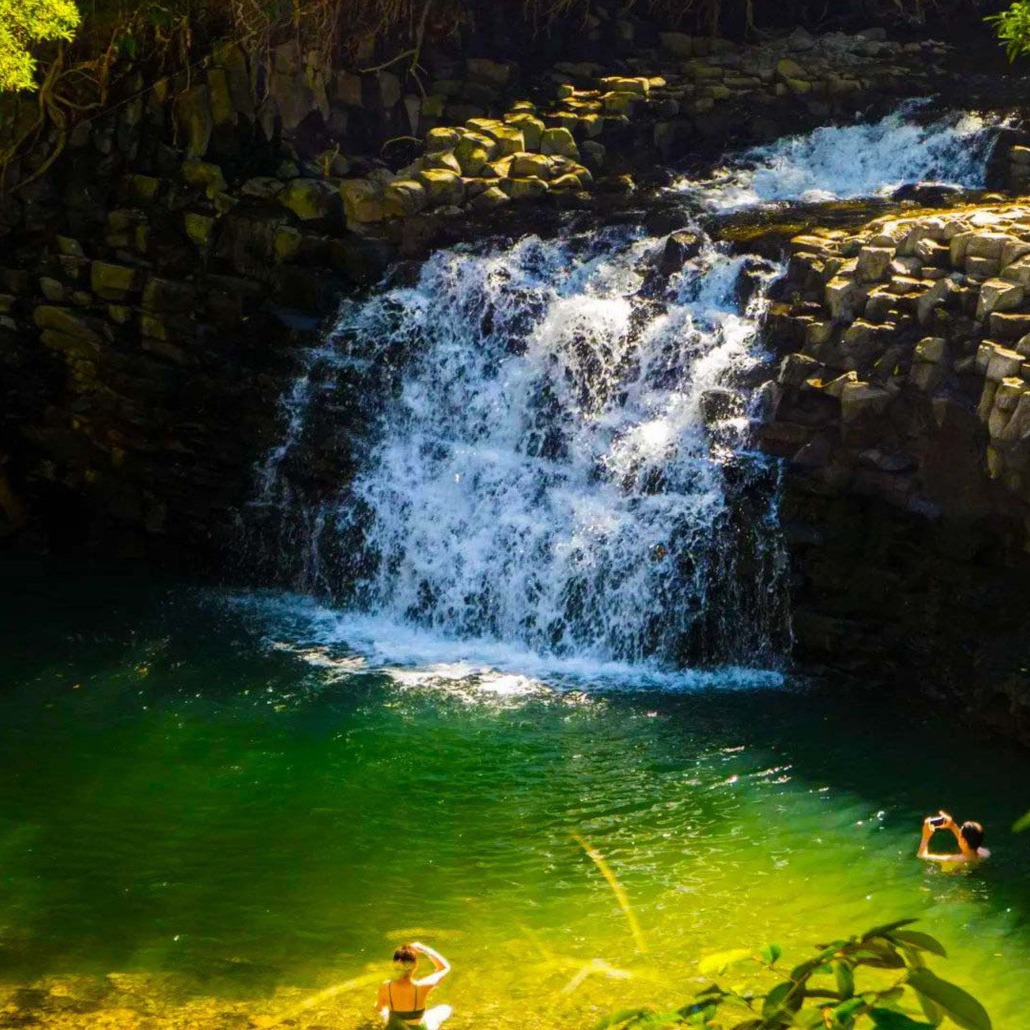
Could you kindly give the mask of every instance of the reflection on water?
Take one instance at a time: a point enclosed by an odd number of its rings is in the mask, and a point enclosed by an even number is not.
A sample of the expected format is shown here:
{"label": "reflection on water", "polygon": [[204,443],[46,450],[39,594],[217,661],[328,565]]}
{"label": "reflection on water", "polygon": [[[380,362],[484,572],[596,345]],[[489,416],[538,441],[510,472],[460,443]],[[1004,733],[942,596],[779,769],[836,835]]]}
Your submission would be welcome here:
{"label": "reflection on water", "polygon": [[[178,592],[150,607],[131,586],[85,584],[31,601],[21,596],[8,616],[33,658],[5,650],[0,735],[6,774],[0,782],[0,1006],[60,1025],[236,1026],[292,1018],[301,1026],[361,1027],[394,943],[413,936],[433,942],[453,960],[457,972],[439,996],[457,1008],[454,1027],[583,1027],[604,1010],[639,1001],[678,1001],[697,988],[696,959],[704,953],[776,939],[795,955],[825,935],[911,914],[943,938],[954,958],[941,970],[977,990],[1002,1028],[1019,1026],[1026,991],[1013,972],[1029,959],[1027,842],[1003,831],[1025,807],[1025,754],[969,741],[959,728],[914,717],[901,706],[780,687],[723,690],[712,680],[673,692],[631,682],[489,670],[481,660],[388,664],[264,605]],[[941,805],[988,824],[995,860],[967,877],[924,868],[913,858],[921,816]],[[576,836],[597,849],[624,888],[648,950],[642,954],[618,901]]]}

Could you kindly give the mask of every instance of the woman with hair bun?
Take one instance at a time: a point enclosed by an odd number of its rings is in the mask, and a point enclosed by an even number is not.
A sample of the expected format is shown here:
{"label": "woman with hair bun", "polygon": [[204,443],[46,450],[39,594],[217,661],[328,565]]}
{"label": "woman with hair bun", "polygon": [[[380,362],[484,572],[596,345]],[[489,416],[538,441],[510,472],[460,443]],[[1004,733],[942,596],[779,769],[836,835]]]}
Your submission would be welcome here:
{"label": "woman with hair bun", "polygon": [[[393,955],[394,975],[379,987],[376,1007],[389,1030],[407,1030],[412,1027],[421,1030],[436,1030],[451,1015],[452,1009],[447,1005],[439,1005],[427,1011],[426,1002],[429,995],[450,971],[450,964],[438,951],[418,942],[398,946]],[[435,971],[424,977],[415,979],[420,954],[432,961]]]}

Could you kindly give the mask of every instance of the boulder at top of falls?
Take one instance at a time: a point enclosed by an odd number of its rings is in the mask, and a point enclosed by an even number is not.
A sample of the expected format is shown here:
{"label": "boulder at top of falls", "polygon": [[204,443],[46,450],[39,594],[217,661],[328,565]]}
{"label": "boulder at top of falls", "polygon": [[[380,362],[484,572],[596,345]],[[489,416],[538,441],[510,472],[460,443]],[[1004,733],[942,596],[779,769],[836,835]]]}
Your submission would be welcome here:
{"label": "boulder at top of falls", "polygon": [[738,391],[723,387],[717,387],[706,391],[702,394],[701,403],[702,416],[706,426],[711,427],[728,419],[738,417],[744,413],[745,407],[743,398]]}
{"label": "boulder at top of falls", "polygon": [[659,260],[658,269],[662,275],[669,276],[681,270],[687,261],[697,256],[702,248],[704,239],[701,234],[692,230],[680,230],[671,234],[666,241],[665,247]]}
{"label": "boulder at top of falls", "polygon": [[951,185],[927,182],[918,182],[902,185],[892,192],[891,199],[895,201],[910,201],[927,206],[943,206],[953,203],[956,196],[962,192],[961,188]]}

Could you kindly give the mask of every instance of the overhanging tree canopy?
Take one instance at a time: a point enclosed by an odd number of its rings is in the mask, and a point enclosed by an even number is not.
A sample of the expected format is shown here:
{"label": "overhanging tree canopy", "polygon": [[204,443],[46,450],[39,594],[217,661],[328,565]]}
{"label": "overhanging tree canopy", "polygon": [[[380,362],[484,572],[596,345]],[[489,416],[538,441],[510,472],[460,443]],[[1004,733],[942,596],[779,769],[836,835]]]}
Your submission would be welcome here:
{"label": "overhanging tree canopy", "polygon": [[0,92],[31,88],[34,83],[35,60],[31,51],[34,46],[44,42],[71,39],[80,21],[80,14],[73,0],[0,0]]}

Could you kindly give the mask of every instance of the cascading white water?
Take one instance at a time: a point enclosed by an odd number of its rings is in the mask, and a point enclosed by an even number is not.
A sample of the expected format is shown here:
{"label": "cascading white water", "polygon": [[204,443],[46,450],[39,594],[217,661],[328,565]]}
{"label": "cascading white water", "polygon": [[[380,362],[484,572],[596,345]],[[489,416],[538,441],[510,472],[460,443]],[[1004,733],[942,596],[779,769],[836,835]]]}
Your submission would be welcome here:
{"label": "cascading white water", "polygon": [[[704,242],[699,253],[668,279],[654,269],[664,242],[621,227],[549,241],[534,237],[436,253],[414,282],[384,286],[364,300],[344,302],[334,333],[315,351],[283,403],[286,432],[260,469],[256,506],[273,515],[282,562],[302,590],[325,594],[362,620],[377,619],[451,640],[499,642],[557,658],[673,665],[718,661],[768,665],[784,642],[784,557],[776,531],[775,466],[749,448],[746,373],[763,360],[757,330],[774,267]],[[990,141],[984,122],[967,115],[917,128],[901,113],[873,125],[823,130],[749,153],[713,182],[689,186],[703,209],[722,209],[800,196],[816,189],[852,196],[928,176],[966,186],[981,181]],[[343,467],[338,488],[330,480],[334,460]]]}
{"label": "cascading white water", "polygon": [[[725,501],[720,465],[702,421],[701,397],[752,356],[757,310],[739,315],[734,290],[745,261],[708,250],[670,285],[671,304],[641,297],[641,265],[656,243],[604,232],[582,240],[545,242],[533,237],[499,253],[440,255],[429,263],[417,288],[382,303],[403,302],[406,333],[414,328],[421,343],[375,455],[354,484],[354,496],[376,515],[366,531],[367,547],[378,559],[365,602],[456,635],[522,640],[534,650],[639,659],[675,648],[673,638],[706,608],[711,565],[706,554]],[[742,411],[734,422],[722,421],[726,453],[741,441]]]}
{"label": "cascading white water", "polygon": [[889,193],[903,184],[930,182],[969,188],[983,187],[988,157],[997,136],[998,118],[968,113],[953,114],[924,124],[916,119],[925,101],[913,101],[877,122],[854,125],[821,127],[808,134],[787,137],[772,144],[747,151],[706,182],[683,180],[677,186],[709,209],[728,210],[781,201],[822,201],[872,196]]}
{"label": "cascading white water", "polygon": [[[715,552],[723,545],[727,498],[724,465],[753,466],[750,476],[766,474],[763,458],[742,454],[748,419],[735,394],[710,394],[756,361],[754,339],[764,291],[743,308],[737,298],[742,275],[766,282],[774,270],[746,257],[730,257],[708,245],[672,279],[654,278],[654,264],[662,243],[622,229],[555,241],[530,237],[514,245],[441,252],[426,263],[416,284],[384,290],[363,303],[345,305],[334,335],[340,346],[313,354],[313,364],[329,367],[321,377],[336,391],[335,373],[357,352],[400,355],[405,363],[397,397],[379,411],[371,450],[345,494],[289,512],[290,525],[305,525],[308,576],[332,587],[333,572],[320,567],[333,550],[325,538],[360,541],[359,607],[456,636],[518,641],[536,652],[638,661],[690,652],[767,658],[769,629],[761,613],[730,631],[719,626],[721,578]],[[311,366],[285,401],[290,430],[261,471],[262,500],[280,505],[293,499],[272,496],[285,455],[297,438],[317,373]]]}

